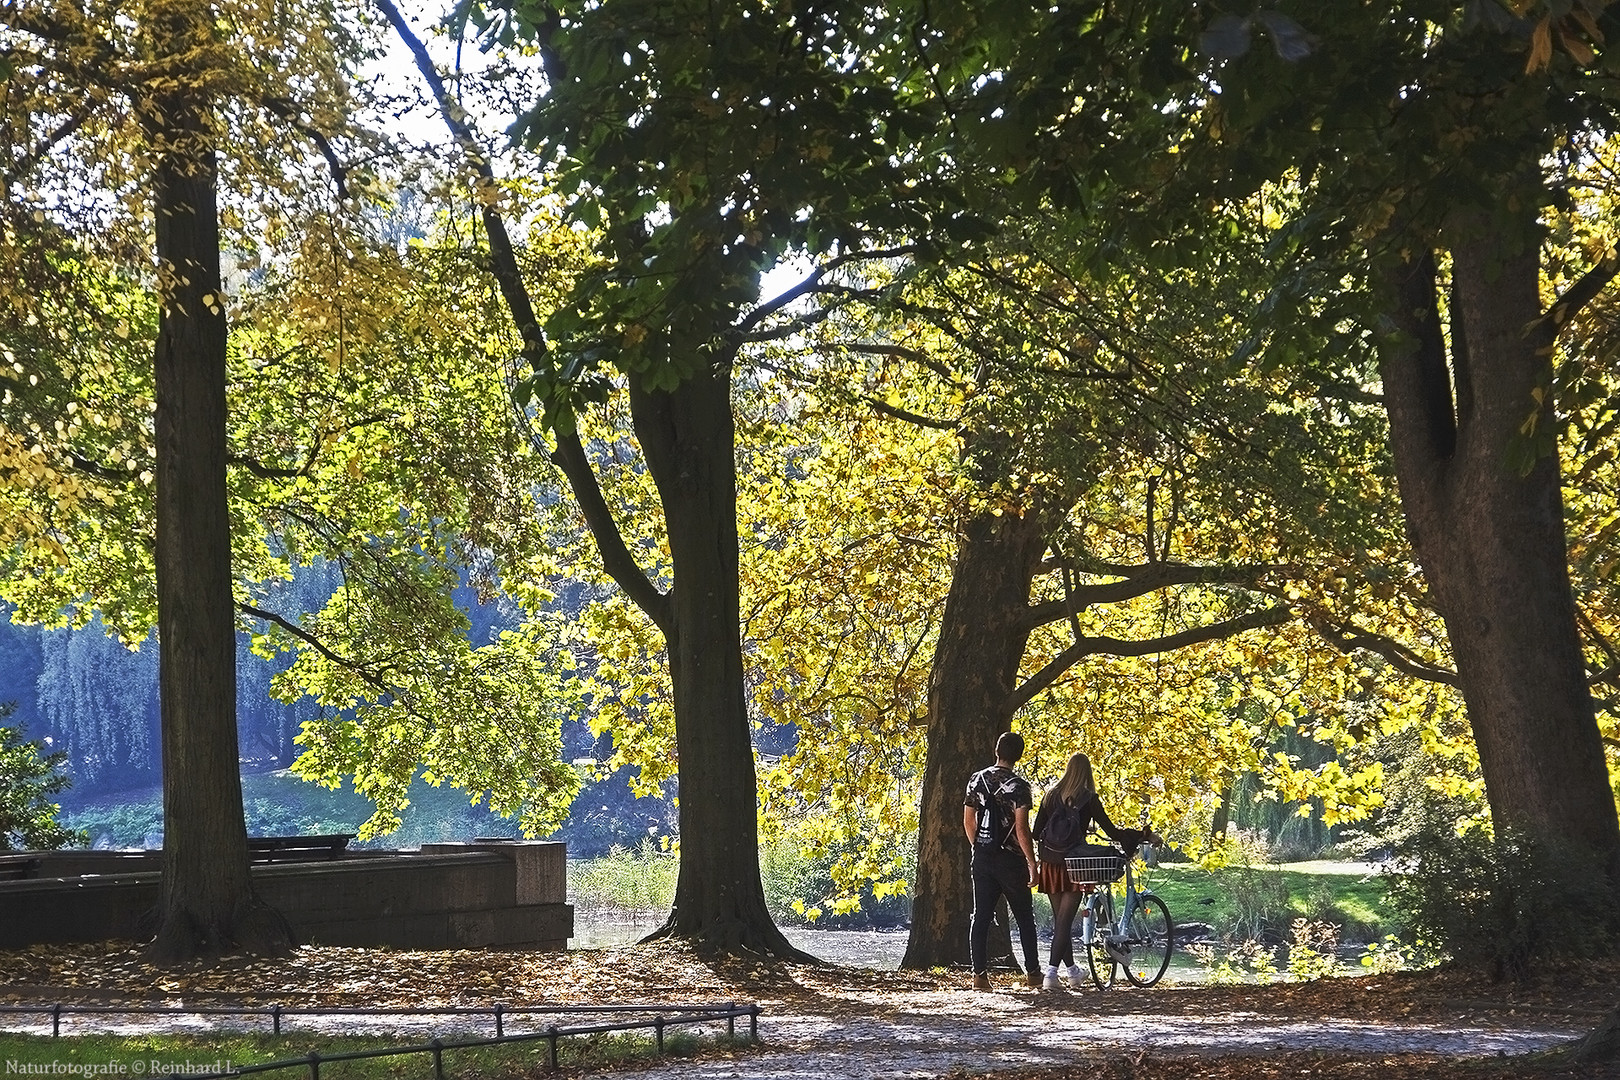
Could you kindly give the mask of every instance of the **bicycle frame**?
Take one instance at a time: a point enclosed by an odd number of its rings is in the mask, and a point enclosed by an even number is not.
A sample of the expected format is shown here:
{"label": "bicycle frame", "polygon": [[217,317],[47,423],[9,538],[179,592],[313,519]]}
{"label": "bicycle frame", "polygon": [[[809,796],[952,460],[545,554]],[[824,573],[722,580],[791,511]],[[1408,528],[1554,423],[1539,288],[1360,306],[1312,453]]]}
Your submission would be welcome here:
{"label": "bicycle frame", "polygon": [[1167,968],[1173,945],[1173,926],[1167,908],[1156,895],[1138,889],[1133,866],[1136,854],[1126,857],[1121,853],[1124,887],[1122,900],[1116,905],[1114,882],[1097,882],[1081,909],[1082,927],[1080,939],[1086,949],[1094,982],[1101,990],[1112,986],[1116,969],[1123,969],[1128,982],[1145,988],[1157,982]]}

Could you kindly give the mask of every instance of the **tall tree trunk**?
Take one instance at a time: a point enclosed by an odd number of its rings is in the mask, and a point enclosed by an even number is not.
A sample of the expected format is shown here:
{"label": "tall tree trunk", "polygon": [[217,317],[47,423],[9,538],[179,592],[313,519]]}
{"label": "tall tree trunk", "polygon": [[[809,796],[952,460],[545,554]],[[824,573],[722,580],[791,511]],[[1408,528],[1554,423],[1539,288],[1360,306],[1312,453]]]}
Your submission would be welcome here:
{"label": "tall tree trunk", "polygon": [[[156,157],[154,183],[155,239],[162,304],[154,358],[156,402],[156,574],[159,616],[159,672],[165,828],[159,930],[151,949],[164,963],[224,952],[239,946],[261,951],[291,945],[285,923],[255,901],[250,881],[240,781],[236,718],[235,637],[226,477],[226,327],[220,281],[214,133],[197,71],[175,70],[165,81],[173,89],[143,104],[143,112]],[[186,2],[152,7],[148,31],[160,63],[186,66],[213,45],[208,10]]]}
{"label": "tall tree trunk", "polygon": [[983,514],[969,522],[961,541],[930,673],[927,747],[919,825],[917,872],[910,936],[901,967],[914,968],[968,964],[968,931],[971,912],[970,853],[962,829],[963,796],[969,775],[992,762],[995,740],[1010,722],[1009,704],[1027,643],[1030,587],[1046,546],[1039,516],[1032,512],[1023,516]]}
{"label": "tall tree trunk", "polygon": [[[1528,222],[1518,231],[1475,220],[1460,225],[1451,245],[1454,281],[1450,362],[1441,329],[1434,258],[1425,250],[1397,269],[1394,282],[1401,341],[1383,349],[1380,362],[1399,488],[1414,548],[1445,621],[1494,819],[1542,841],[1575,842],[1615,867],[1620,855],[1620,828],[1587,682],[1569,577],[1557,450],[1541,455],[1526,474],[1508,462],[1509,449],[1537,405],[1537,393],[1551,394],[1551,335],[1527,330],[1539,320],[1539,253],[1534,241],[1510,239],[1534,235]],[[1541,425],[1553,424],[1550,404],[1538,418]]]}
{"label": "tall tree trunk", "polygon": [[674,574],[665,634],[673,689],[679,776],[680,867],[673,907],[666,925],[655,935],[685,938],[703,949],[725,952],[744,951],[805,960],[812,959],[790,946],[767,912],[759,868],[757,782],[741,659],[734,430],[727,369],[694,374],[672,392],[630,390],[634,425],[664,510]]}

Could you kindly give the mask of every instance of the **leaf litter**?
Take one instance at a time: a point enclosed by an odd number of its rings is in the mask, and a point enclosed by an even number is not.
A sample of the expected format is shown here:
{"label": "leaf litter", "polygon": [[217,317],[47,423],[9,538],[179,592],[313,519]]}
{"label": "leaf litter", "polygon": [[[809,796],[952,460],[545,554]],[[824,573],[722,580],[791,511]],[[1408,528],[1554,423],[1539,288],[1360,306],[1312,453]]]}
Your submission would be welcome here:
{"label": "leaf litter", "polygon": [[[40,945],[0,954],[0,1002],[284,1007],[289,1008],[411,1008],[540,1005],[758,1003],[766,1016],[786,1012],[844,1023],[876,1017],[942,1014],[939,1003],[970,995],[985,1008],[1030,1008],[1084,1016],[1398,1020],[1455,1028],[1590,1027],[1620,1002],[1620,962],[1566,964],[1553,976],[1526,987],[1443,970],[1263,985],[1203,986],[1182,984],[1127,990],[1049,993],[1014,986],[1015,976],[997,975],[999,990],[988,997],[971,992],[960,972],[878,970],[831,965],[767,964],[752,959],[705,958],[680,943],[665,941],[608,949],[548,953],[482,950],[427,952],[306,945],[281,958],[238,956],[178,967],[154,967],[135,943]],[[986,1073],[952,1071],[955,1080],[1057,1080],[1080,1076],[1132,1080],[1278,1080],[1305,1077],[1345,1080],[1390,1076],[1429,1080],[1503,1080],[1511,1076],[1590,1080],[1618,1075],[1612,1066],[1572,1069],[1541,1058],[1449,1058],[1424,1053],[1338,1054],[1307,1049],[1254,1054],[1089,1053],[1081,1049],[1073,1065]]]}

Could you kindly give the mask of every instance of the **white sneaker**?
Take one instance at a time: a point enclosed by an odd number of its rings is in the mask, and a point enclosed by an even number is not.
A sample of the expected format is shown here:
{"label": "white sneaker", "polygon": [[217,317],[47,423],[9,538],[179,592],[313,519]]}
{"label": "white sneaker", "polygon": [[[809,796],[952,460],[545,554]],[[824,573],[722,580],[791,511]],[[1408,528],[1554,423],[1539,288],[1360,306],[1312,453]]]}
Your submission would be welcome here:
{"label": "white sneaker", "polygon": [[1076,989],[1081,989],[1084,976],[1080,967],[1076,965],[1070,965],[1067,969],[1067,975],[1071,988]]}
{"label": "white sneaker", "polygon": [[1059,980],[1058,969],[1054,966],[1048,966],[1046,970],[1043,986],[1043,990],[1053,991],[1062,989],[1062,985]]}

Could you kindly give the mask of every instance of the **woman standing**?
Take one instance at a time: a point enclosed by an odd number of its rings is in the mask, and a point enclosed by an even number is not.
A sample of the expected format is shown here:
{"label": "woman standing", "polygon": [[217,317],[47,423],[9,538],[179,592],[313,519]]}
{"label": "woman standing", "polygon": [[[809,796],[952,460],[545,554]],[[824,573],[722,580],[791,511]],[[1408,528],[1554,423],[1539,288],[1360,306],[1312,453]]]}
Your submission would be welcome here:
{"label": "woman standing", "polygon": [[1053,937],[1043,985],[1045,990],[1060,990],[1059,965],[1066,965],[1070,986],[1079,989],[1083,975],[1074,960],[1072,934],[1073,921],[1090,887],[1076,884],[1070,880],[1064,861],[1067,855],[1083,853],[1085,837],[1094,826],[1131,853],[1152,833],[1116,827],[1106,813],[1097,794],[1090,759],[1083,753],[1072,754],[1063,778],[1043,799],[1031,831],[1039,842],[1039,891],[1049,896],[1053,914]]}

